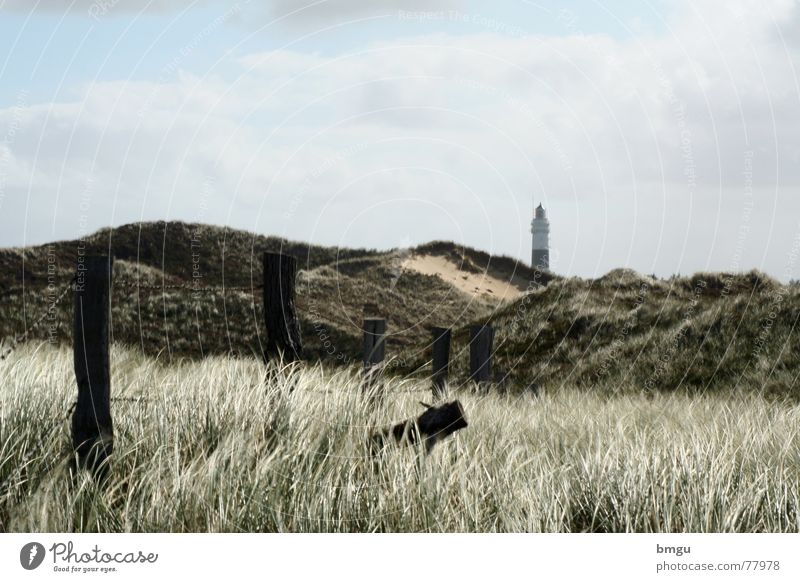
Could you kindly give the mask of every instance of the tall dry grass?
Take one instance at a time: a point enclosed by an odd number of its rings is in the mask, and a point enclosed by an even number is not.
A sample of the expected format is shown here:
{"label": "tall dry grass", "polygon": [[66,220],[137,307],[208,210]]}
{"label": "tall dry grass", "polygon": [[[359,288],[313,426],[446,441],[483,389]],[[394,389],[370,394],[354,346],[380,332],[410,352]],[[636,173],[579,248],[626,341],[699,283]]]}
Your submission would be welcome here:
{"label": "tall dry grass", "polygon": [[309,367],[268,374],[258,360],[220,358],[169,366],[118,346],[112,352],[114,397],[115,445],[112,474],[106,488],[99,491],[88,477],[72,484],[68,478],[69,424],[65,414],[76,395],[70,350],[42,344],[23,346],[0,364],[0,531],[214,531],[237,532],[284,531],[473,531],[800,532],[800,408],[753,396],[634,395],[631,390],[612,397],[568,388],[536,398],[459,393],[471,426],[438,446],[427,458],[416,449],[393,450],[377,461],[365,457],[364,439],[370,428],[419,414],[429,386],[417,380],[387,380],[383,403],[365,399],[354,371]]}

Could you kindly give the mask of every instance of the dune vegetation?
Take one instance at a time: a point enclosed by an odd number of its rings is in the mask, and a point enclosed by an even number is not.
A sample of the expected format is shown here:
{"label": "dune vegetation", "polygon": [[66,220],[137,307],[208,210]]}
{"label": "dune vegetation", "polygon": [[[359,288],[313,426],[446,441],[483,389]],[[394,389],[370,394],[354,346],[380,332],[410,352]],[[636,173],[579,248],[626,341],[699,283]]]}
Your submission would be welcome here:
{"label": "dune vegetation", "polygon": [[71,350],[61,346],[29,341],[0,364],[0,531],[115,532],[262,532],[494,532],[800,532],[800,407],[791,400],[780,401],[754,392],[691,394],[687,392],[597,391],[566,385],[534,395],[455,389],[451,395],[463,403],[470,426],[437,445],[429,456],[415,447],[394,447],[378,457],[369,458],[365,444],[369,430],[420,414],[420,402],[431,399],[426,379],[387,378],[378,398],[365,395],[356,369],[309,364],[269,369],[256,359],[218,356],[170,363],[143,354],[134,348],[114,345],[112,356],[112,384],[115,443],[110,476],[102,488],[86,475],[70,479],[68,410],[76,393]]}
{"label": "dune vegetation", "polygon": [[[688,277],[656,278],[620,268],[596,279],[565,278],[533,271],[517,261],[444,242],[387,251],[327,248],[204,225],[177,223],[142,223],[99,232],[83,240],[1,251],[0,306],[0,531],[292,531],[799,532],[800,524],[800,337],[796,331],[800,309],[800,285],[780,283],[761,273],[701,273]],[[77,396],[72,353],[72,306],[69,288],[77,251],[115,255],[111,303],[112,387],[115,446],[109,479],[102,488],[85,475],[71,479],[69,409]],[[370,458],[366,444],[369,432],[421,414],[420,401],[430,402],[431,330],[435,325],[453,328],[449,397],[461,400],[470,426],[438,444],[430,454],[409,446]],[[303,361],[286,368],[266,367],[261,358],[264,338],[260,255],[278,250],[298,258],[297,306],[304,343]],[[387,318],[386,366],[381,396],[364,394],[359,367],[364,316]],[[492,382],[477,389],[469,380],[469,327],[489,323],[495,331]]]}

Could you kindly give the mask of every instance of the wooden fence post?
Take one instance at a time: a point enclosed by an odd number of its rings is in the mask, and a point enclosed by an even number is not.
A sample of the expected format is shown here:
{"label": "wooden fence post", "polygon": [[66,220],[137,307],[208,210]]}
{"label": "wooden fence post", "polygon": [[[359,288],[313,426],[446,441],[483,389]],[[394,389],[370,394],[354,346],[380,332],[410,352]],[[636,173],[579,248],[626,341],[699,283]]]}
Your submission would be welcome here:
{"label": "wooden fence post", "polygon": [[363,325],[363,358],[365,381],[365,388],[368,389],[372,388],[381,371],[381,366],[385,357],[385,346],[386,320],[381,318],[365,318]]}
{"label": "wooden fence post", "polygon": [[109,469],[109,458],[113,450],[113,427],[110,406],[110,369],[109,346],[110,324],[110,288],[113,264],[113,257],[80,255],[78,260],[74,302],[74,323],[73,327],[74,367],[78,389],[78,396],[72,418],[71,429],[74,450],[77,454],[78,466],[91,471],[94,476],[104,481]]}
{"label": "wooden fence post", "polygon": [[300,326],[295,307],[295,282],[297,270],[297,261],[293,256],[268,252],[263,254],[263,300],[266,335],[265,360],[280,358],[287,362],[300,360],[302,352],[302,340]]}
{"label": "wooden fence post", "polygon": [[415,419],[410,419],[381,430],[371,432],[369,440],[370,451],[373,456],[379,453],[392,441],[402,444],[414,444],[420,441],[424,442],[426,454],[430,452],[437,443],[459,430],[468,427],[463,407],[459,400],[437,406],[423,405],[427,408],[426,412]]}
{"label": "wooden fence post", "polygon": [[448,376],[451,339],[452,331],[448,328],[435,327],[432,331],[433,338],[432,351],[433,351],[432,364],[433,396],[435,400],[443,395],[446,381]]}
{"label": "wooden fence post", "polygon": [[470,329],[470,379],[478,383],[491,381],[491,361],[494,331],[488,324],[483,326],[472,326]]}

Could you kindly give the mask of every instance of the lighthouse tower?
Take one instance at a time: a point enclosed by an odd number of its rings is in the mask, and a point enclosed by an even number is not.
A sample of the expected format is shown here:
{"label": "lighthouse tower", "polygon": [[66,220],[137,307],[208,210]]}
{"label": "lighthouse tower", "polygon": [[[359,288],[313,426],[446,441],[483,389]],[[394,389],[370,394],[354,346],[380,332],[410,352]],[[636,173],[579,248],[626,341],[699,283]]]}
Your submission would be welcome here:
{"label": "lighthouse tower", "polygon": [[549,270],[549,235],[550,227],[545,210],[540,203],[535,210],[534,218],[531,223],[532,241],[532,265],[533,269]]}

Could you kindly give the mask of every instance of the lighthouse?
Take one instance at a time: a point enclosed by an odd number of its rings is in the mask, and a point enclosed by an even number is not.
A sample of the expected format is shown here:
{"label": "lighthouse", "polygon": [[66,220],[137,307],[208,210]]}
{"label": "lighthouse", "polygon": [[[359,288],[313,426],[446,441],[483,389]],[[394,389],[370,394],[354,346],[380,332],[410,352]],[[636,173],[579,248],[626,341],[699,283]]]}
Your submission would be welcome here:
{"label": "lighthouse", "polygon": [[540,203],[535,210],[534,217],[531,224],[532,240],[532,265],[533,269],[549,270],[550,265],[549,260],[549,235],[550,227],[546,211]]}

